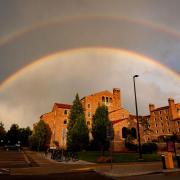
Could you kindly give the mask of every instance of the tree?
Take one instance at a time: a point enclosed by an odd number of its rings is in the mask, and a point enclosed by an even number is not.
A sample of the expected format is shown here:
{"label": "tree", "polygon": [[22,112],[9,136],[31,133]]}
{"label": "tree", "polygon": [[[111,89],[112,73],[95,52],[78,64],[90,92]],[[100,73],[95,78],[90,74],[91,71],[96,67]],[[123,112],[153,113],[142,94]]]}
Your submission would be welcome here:
{"label": "tree", "polygon": [[28,146],[28,141],[29,137],[32,133],[31,129],[29,128],[31,127],[26,127],[28,128],[20,128],[19,131],[19,139],[21,143],[22,146]]}
{"label": "tree", "polygon": [[149,134],[153,132],[152,128],[151,130],[150,127],[149,122],[147,118],[143,117],[142,117],[140,118],[139,119],[139,123],[143,128],[144,133]]}
{"label": "tree", "polygon": [[67,130],[67,146],[68,150],[75,151],[81,150],[85,148],[88,144],[89,140],[89,134],[87,124],[86,126],[85,116],[81,102],[80,102],[78,94],[76,94],[75,101],[74,99],[73,104],[70,112]]}
{"label": "tree", "polygon": [[16,144],[20,139],[19,132],[19,128],[18,124],[12,124],[6,135],[6,141],[11,144]]}
{"label": "tree", "polygon": [[109,124],[111,123],[108,117],[108,110],[107,106],[102,105],[104,106],[99,106],[96,110],[95,115],[93,117],[92,125],[92,129],[93,143],[97,145],[97,147],[101,150],[102,154],[104,154],[104,150],[109,148],[109,141],[107,141],[106,133],[106,129]]}
{"label": "tree", "polygon": [[34,129],[34,133],[33,134],[29,139],[30,147],[34,150],[44,150],[46,147],[48,143],[49,145],[50,137],[51,134],[49,126],[42,120],[40,120],[37,124]]}
{"label": "tree", "polygon": [[4,142],[6,133],[4,126],[4,125],[1,121],[0,124],[0,144],[2,139]]}

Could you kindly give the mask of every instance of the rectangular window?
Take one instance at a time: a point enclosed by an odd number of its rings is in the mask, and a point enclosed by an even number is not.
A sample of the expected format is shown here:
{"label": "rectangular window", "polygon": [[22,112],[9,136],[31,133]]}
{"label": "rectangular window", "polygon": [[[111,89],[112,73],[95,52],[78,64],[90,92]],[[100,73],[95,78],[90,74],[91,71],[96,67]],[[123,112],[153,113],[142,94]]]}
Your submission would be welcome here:
{"label": "rectangular window", "polygon": [[90,104],[88,104],[88,108],[90,108]]}
{"label": "rectangular window", "polygon": [[106,98],[106,102],[108,103],[109,102],[109,98],[107,96]]}
{"label": "rectangular window", "polygon": [[64,110],[64,114],[67,115],[67,110]]}

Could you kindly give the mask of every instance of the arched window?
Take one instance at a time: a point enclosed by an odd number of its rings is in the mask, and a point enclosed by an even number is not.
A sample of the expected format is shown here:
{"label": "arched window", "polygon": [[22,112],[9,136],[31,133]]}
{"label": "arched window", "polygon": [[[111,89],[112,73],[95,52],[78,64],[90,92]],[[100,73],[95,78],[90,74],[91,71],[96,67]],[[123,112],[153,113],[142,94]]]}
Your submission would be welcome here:
{"label": "arched window", "polygon": [[133,138],[134,136],[134,139],[137,139],[136,129],[135,128],[131,128],[131,133]]}
{"label": "arched window", "polygon": [[106,97],[102,96],[102,102],[105,102],[105,98]]}
{"label": "arched window", "polygon": [[110,96],[110,103],[112,103],[112,98]]}
{"label": "arched window", "polygon": [[122,138],[127,138],[127,132],[128,134],[127,130],[128,131],[126,127],[123,127],[122,130]]}
{"label": "arched window", "polygon": [[67,120],[64,120],[64,124],[66,125],[67,124]]}

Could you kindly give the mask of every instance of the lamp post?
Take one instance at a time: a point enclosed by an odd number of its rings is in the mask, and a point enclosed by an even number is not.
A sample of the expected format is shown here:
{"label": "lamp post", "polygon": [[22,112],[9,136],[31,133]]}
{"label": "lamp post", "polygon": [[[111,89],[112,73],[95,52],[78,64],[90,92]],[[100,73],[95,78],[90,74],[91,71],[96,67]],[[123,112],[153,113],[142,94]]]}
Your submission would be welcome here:
{"label": "lamp post", "polygon": [[141,142],[140,135],[139,125],[138,112],[137,101],[136,92],[136,88],[135,79],[137,77],[139,77],[139,75],[135,75],[133,76],[134,90],[135,102],[136,112],[137,126],[138,136],[138,140],[139,154],[139,159],[142,159]]}

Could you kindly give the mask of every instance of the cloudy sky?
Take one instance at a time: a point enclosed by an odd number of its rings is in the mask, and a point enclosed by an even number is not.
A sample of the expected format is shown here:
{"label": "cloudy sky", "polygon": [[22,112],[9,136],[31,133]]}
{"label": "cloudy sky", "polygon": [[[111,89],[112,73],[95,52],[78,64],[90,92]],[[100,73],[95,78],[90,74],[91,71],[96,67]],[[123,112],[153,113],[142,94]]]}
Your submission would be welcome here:
{"label": "cloudy sky", "polygon": [[117,87],[121,89],[123,106],[128,109],[131,113],[135,113],[132,78],[135,73],[141,75],[137,80],[137,89],[139,110],[141,114],[148,114],[148,103],[154,103],[158,106],[163,106],[167,105],[167,98],[170,97],[174,98],[176,102],[180,102],[180,23],[180,0],[112,0],[33,0],[0,0],[0,99],[0,119],[5,125],[7,129],[11,123],[17,123],[21,126],[30,126],[39,119],[40,115],[51,110],[54,102],[71,103],[77,91],[81,97],[89,94],[106,89],[111,91],[113,87]]}

